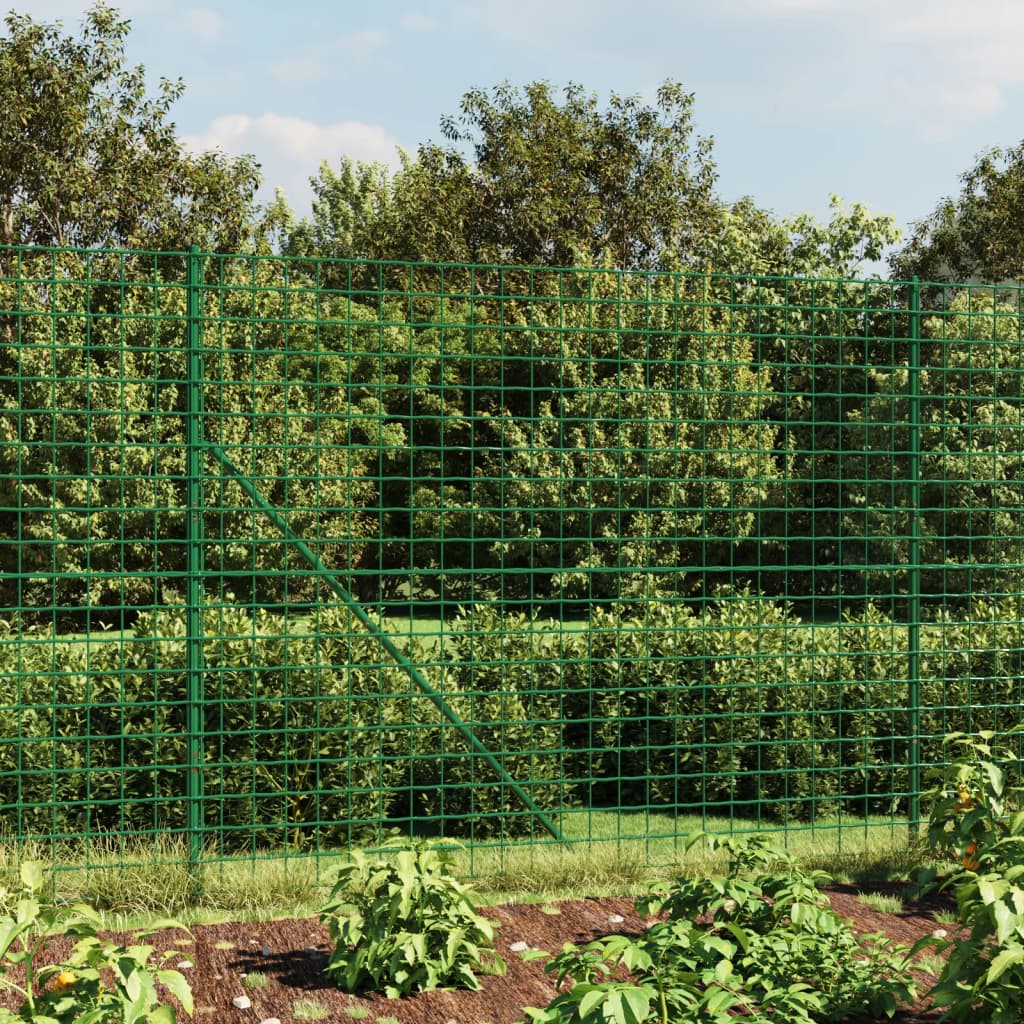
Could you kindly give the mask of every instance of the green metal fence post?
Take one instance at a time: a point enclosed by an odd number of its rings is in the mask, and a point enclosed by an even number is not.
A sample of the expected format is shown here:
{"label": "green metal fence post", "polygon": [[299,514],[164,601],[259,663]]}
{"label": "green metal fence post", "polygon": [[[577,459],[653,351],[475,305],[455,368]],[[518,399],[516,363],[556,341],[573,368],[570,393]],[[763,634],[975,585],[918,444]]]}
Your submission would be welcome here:
{"label": "green metal fence post", "polygon": [[920,521],[921,517],[920,440],[920,386],[921,364],[920,337],[920,285],[916,276],[912,281],[910,295],[909,351],[908,356],[909,395],[908,464],[910,512],[908,554],[909,567],[908,608],[908,680],[909,734],[908,755],[909,825],[912,836],[916,835],[920,822],[921,762],[920,719],[921,713],[920,656],[921,598]]}
{"label": "green metal fence post", "polygon": [[204,449],[203,408],[202,297],[203,263],[197,246],[192,246],[187,257],[187,328],[186,475],[187,483],[186,540],[187,548],[186,639],[188,779],[187,784],[189,847],[189,867],[194,887],[200,888],[199,866],[203,848],[204,745],[204,596]]}

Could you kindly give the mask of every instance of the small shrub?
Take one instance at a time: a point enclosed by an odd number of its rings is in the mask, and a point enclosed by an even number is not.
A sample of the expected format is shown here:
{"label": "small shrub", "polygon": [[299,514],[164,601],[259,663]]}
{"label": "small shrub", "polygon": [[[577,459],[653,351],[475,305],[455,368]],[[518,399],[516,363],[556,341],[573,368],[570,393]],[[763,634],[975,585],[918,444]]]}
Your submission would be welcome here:
{"label": "small shrub", "polygon": [[377,856],[355,851],[341,868],[320,920],[327,924],[334,948],[324,972],[348,992],[383,991],[389,998],[440,987],[480,988],[475,971],[504,972],[505,963],[493,950],[493,925],[477,912],[472,896],[450,873],[454,860],[450,851],[433,845],[395,840],[386,845],[383,853]]}
{"label": "small shrub", "polygon": [[[638,901],[639,913],[668,913],[668,919],[654,924],[639,938],[614,935],[579,948],[568,944],[546,967],[560,985],[568,978],[575,983],[544,1009],[527,1008],[525,1012],[533,1024],[638,1024],[645,1021],[679,1024],[713,1021],[723,1024],[739,1019],[754,1024],[839,1021],[853,1015],[893,1015],[899,1003],[913,1000],[915,992],[909,972],[910,958],[917,952],[891,946],[879,936],[867,936],[862,944],[846,922],[831,910],[816,886],[825,876],[803,872],[786,852],[772,847],[764,836],[708,841],[726,847],[730,854],[729,871],[724,877],[680,880],[672,892]],[[613,975],[618,967],[631,972],[629,981]]]}

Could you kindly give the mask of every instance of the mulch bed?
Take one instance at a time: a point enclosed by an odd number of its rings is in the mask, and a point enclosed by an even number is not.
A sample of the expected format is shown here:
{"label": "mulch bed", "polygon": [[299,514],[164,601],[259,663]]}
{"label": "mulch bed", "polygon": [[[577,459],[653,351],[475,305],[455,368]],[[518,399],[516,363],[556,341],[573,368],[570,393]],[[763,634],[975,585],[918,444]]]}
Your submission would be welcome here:
{"label": "mulch bed", "polygon": [[[327,1011],[320,1019],[329,1024],[362,1020],[370,1024],[385,1018],[403,1024],[512,1024],[524,1020],[523,1006],[545,1007],[556,993],[551,977],[543,972],[544,960],[525,963],[510,945],[559,952],[564,942],[582,943],[613,933],[639,935],[646,924],[633,909],[633,900],[623,898],[596,898],[543,904],[508,904],[484,908],[483,913],[497,924],[496,948],[509,966],[504,977],[484,976],[479,992],[435,991],[392,1000],[379,995],[350,996],[333,985],[320,973],[330,947],[327,930],[313,918],[193,926],[191,939],[181,933],[159,932],[151,940],[159,950],[176,949],[192,965],[181,969],[193,988],[197,1024],[255,1024],[275,1017],[283,1024],[311,1018],[295,1015],[296,1002],[313,1001]],[[837,885],[826,889],[833,907],[862,933],[884,932],[893,942],[909,946],[921,937],[948,926],[936,922],[935,913],[953,908],[950,898],[942,895],[911,899],[908,888],[896,882],[860,887]],[[857,898],[863,891],[897,895],[904,901],[900,913],[880,913]],[[939,1013],[924,1000],[893,1018],[901,1024],[921,1024],[938,1020]],[[259,987],[245,985],[245,975],[264,974],[266,983]],[[919,971],[917,978],[919,989],[926,993],[934,978]],[[59,958],[71,943],[56,942],[50,955]],[[239,1010],[231,1000],[247,995],[252,1005]],[[16,1008],[9,994],[0,997],[0,1003]],[[130,936],[113,932],[116,941],[126,941]]]}

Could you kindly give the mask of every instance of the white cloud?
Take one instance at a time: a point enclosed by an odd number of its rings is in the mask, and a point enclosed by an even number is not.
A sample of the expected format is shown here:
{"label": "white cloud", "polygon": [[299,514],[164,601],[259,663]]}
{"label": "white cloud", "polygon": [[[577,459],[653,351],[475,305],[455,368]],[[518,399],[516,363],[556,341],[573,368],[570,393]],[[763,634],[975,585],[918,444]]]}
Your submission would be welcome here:
{"label": "white cloud", "polygon": [[212,42],[217,39],[223,26],[223,17],[217,12],[207,7],[198,7],[185,10],[185,26],[189,32],[204,42]]}
{"label": "white cloud", "polygon": [[324,159],[334,165],[343,154],[358,160],[380,162],[396,168],[399,164],[398,143],[383,126],[354,121],[345,121],[323,124],[292,116],[269,112],[255,117],[243,114],[225,115],[214,120],[202,134],[183,137],[181,143],[192,151],[220,150],[228,154],[254,153],[261,162],[264,181],[263,195],[269,198],[277,187],[283,188],[299,214],[308,212],[311,193],[308,182]]}
{"label": "white cloud", "polygon": [[421,12],[412,11],[406,13],[401,16],[399,24],[402,30],[413,32],[427,32],[432,31],[438,26],[435,19]]}
{"label": "white cloud", "polygon": [[345,153],[358,159],[380,161],[397,166],[396,141],[382,126],[353,121],[320,124],[306,119],[269,112],[255,117],[242,114],[227,115],[217,118],[201,135],[184,138],[183,143],[193,150],[220,149],[230,153],[249,151],[264,152],[262,146],[268,144],[279,154],[290,159],[313,161],[311,170],[315,170],[321,159]]}
{"label": "white cloud", "polygon": [[920,132],[926,139],[937,140],[953,137],[961,125],[991,118],[1006,106],[1003,90],[990,83],[979,83],[969,88],[936,86],[916,99],[917,119]]}

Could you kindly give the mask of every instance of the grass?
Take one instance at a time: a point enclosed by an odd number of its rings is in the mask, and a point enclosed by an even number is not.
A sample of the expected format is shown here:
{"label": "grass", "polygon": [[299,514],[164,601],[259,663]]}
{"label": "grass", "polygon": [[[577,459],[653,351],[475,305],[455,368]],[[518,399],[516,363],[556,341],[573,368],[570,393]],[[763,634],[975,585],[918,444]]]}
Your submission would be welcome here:
{"label": "grass", "polygon": [[858,897],[860,901],[866,905],[880,912],[887,913],[900,913],[903,909],[904,905],[902,899],[897,896],[893,895],[878,893],[864,893]]}
{"label": "grass", "polygon": [[264,987],[268,984],[269,978],[265,973],[259,972],[253,972],[246,975],[243,980],[243,984],[249,988],[260,988]]}
{"label": "grass", "polygon": [[912,964],[915,968],[935,976],[939,976],[946,963],[946,959],[936,954],[929,953],[921,956]]}
{"label": "grass", "polygon": [[884,881],[905,877],[919,864],[919,855],[908,843],[908,828],[904,822],[887,819],[855,820],[847,817],[821,820],[812,827],[786,829],[757,822],[711,817],[676,817],[655,813],[629,815],[606,811],[563,813],[559,824],[571,846],[568,852],[550,838],[503,848],[479,847],[457,853],[461,872],[476,878],[477,886],[498,901],[504,898],[535,899],[547,903],[553,899],[610,894],[627,896],[642,893],[650,881],[668,881],[680,875],[717,872],[724,868],[725,852],[710,853],[702,843],[686,850],[685,836],[696,831],[715,833],[768,831],[809,869],[820,869],[844,882]]}
{"label": "grass", "polygon": [[[186,924],[314,916],[327,896],[332,867],[344,860],[344,851],[308,855],[275,853],[234,859],[209,853],[196,878],[188,872],[188,847],[182,838],[160,837],[148,843],[95,839],[86,850],[37,844],[0,844],[0,884],[13,883],[21,860],[59,864],[54,874],[55,895],[73,902],[88,902],[104,912],[106,926],[119,929],[144,928],[155,915],[171,914]],[[711,854],[702,842],[686,849],[683,836],[692,831],[735,832],[769,831],[764,822],[606,811],[564,813],[558,822],[570,845],[568,849],[549,838],[455,849],[458,874],[470,878],[484,902],[528,901],[549,905],[555,900],[607,895],[634,896],[647,891],[651,883],[666,883],[681,875],[716,873],[725,869],[724,852]],[[839,880],[863,884],[907,877],[919,862],[919,853],[909,845],[906,823],[884,819],[865,821],[845,818],[821,820],[812,828],[775,829],[775,837],[809,869],[820,868]]]}
{"label": "grass", "polygon": [[940,910],[933,914],[934,920],[938,923],[946,925],[955,925],[959,924],[960,920],[958,913],[952,910]]}
{"label": "grass", "polygon": [[328,1015],[328,1010],[320,1003],[314,999],[306,998],[292,1002],[292,1014],[295,1020],[304,1021],[313,1021],[325,1019]]}

